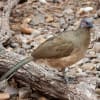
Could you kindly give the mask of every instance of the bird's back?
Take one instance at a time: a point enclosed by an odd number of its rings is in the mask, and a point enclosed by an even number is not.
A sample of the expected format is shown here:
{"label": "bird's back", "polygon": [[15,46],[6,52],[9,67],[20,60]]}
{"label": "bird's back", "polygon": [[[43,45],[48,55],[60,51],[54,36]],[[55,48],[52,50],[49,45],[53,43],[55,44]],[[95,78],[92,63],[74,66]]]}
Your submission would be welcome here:
{"label": "bird's back", "polygon": [[56,36],[47,40],[43,43],[34,51],[32,55],[36,58],[58,58],[62,57],[67,56],[72,52],[73,48],[73,43],[68,39],[64,38],[64,35],[60,35]]}
{"label": "bird's back", "polygon": [[43,43],[35,50],[34,51],[32,54],[32,56],[38,59],[41,58],[59,58],[63,57],[68,56],[73,52],[75,48],[79,48],[80,50],[80,48],[86,50],[88,46],[89,38],[90,37],[88,31],[84,30],[81,30],[79,29],[75,31],[64,32],[57,36],[50,38]]}

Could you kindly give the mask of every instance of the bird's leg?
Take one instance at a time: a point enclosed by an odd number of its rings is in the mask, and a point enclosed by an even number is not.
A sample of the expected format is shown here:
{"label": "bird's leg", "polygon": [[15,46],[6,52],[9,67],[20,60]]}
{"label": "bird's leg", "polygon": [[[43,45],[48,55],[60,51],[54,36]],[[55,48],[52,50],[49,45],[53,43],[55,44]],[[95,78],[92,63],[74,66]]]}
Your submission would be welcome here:
{"label": "bird's leg", "polygon": [[69,69],[71,68],[66,67],[68,68],[63,68],[62,73],[63,71],[63,76],[65,83],[69,84],[74,83],[75,83],[76,77],[70,74],[69,73]]}

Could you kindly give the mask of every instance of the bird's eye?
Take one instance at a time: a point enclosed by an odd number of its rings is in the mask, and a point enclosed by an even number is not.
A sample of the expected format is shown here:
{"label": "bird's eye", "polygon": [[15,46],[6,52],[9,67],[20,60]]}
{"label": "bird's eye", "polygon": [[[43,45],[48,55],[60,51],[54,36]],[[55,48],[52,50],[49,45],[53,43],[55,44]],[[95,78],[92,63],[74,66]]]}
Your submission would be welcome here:
{"label": "bird's eye", "polygon": [[89,23],[90,22],[86,22],[87,26]]}

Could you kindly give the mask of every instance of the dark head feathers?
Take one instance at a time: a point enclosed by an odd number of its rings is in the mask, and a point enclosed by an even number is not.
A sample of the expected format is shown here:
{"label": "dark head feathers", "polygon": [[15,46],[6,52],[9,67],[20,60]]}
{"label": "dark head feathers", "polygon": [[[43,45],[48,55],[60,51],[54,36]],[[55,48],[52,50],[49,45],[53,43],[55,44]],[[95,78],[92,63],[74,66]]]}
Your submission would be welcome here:
{"label": "dark head feathers", "polygon": [[91,18],[84,18],[81,20],[80,27],[83,28],[92,28],[93,26],[93,19]]}

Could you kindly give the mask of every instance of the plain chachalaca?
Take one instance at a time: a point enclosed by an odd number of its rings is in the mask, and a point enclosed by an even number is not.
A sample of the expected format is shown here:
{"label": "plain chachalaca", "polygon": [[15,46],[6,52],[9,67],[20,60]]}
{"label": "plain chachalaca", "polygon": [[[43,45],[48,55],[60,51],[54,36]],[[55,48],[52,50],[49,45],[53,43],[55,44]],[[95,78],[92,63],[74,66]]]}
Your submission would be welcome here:
{"label": "plain chachalaca", "polygon": [[32,56],[27,58],[26,58],[12,67],[8,72],[1,77],[1,80],[5,80],[3,79],[7,78],[22,66],[27,63],[35,59],[35,60],[42,59],[46,59],[49,65],[53,67],[55,67],[59,69],[62,69],[73,64],[78,61],[84,56],[85,52],[87,49],[89,45],[90,39],[90,30],[93,26],[92,20],[89,18],[83,18],[80,23],[79,29],[78,27],[77,30],[73,31],[64,32],[61,34],[57,36],[50,38],[43,43],[32,52]]}

